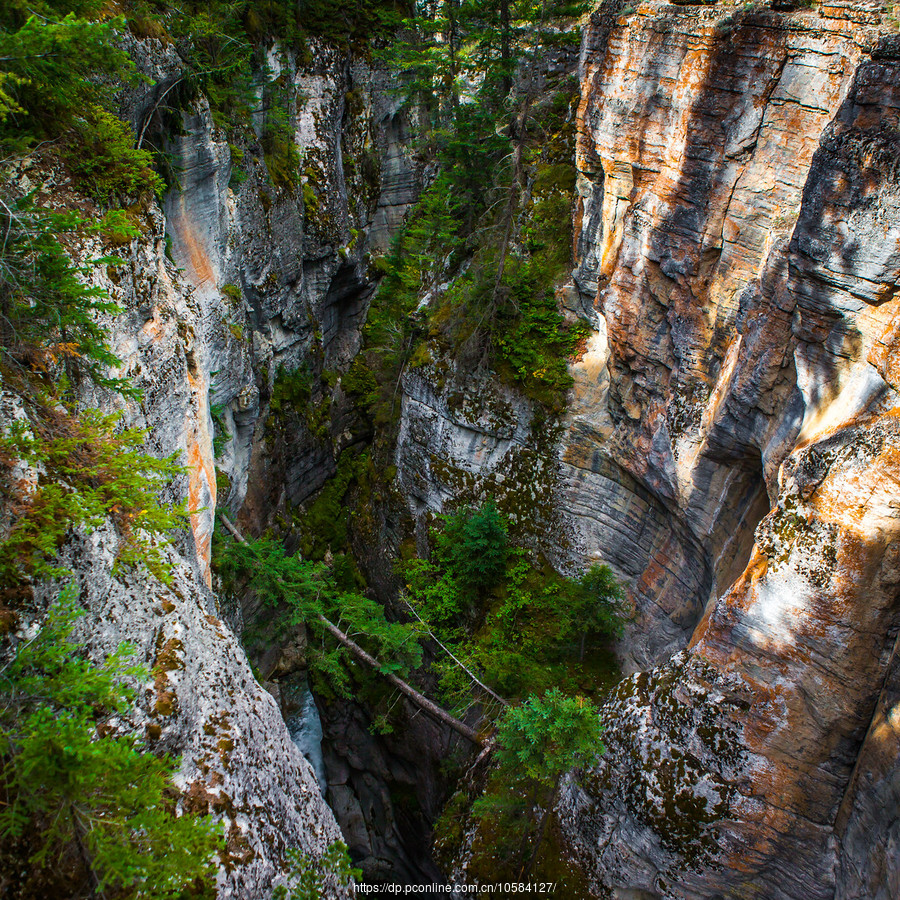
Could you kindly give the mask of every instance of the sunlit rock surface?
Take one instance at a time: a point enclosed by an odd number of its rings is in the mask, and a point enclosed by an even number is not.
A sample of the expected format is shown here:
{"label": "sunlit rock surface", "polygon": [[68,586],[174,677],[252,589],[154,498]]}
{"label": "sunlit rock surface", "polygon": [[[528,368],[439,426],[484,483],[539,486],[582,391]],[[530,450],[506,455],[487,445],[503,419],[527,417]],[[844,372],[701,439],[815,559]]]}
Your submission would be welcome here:
{"label": "sunlit rock surface", "polygon": [[604,709],[609,751],[595,768],[570,780],[559,808],[562,829],[599,895],[621,898],[885,898],[898,896],[900,839],[893,810],[900,792],[900,714],[895,644],[900,618],[896,533],[900,525],[900,373],[900,39],[877,3],[775,10],[649,2],[627,9],[603,3],[584,30],[578,144],[577,256],[572,285],[560,292],[565,308],[592,323],[595,332],[572,369],[575,380],[564,419],[552,422],[494,379],[469,385],[441,364],[405,374],[397,457],[398,481],[419,523],[451,498],[475,501],[491,495],[566,572],[603,558],[626,580],[634,613],[621,648],[629,673]]}
{"label": "sunlit rock surface", "polygon": [[[825,399],[802,394],[809,368],[787,338],[769,335],[747,351],[758,329],[789,328],[794,305],[758,299],[777,270],[792,263],[784,256],[800,216],[818,218],[810,192],[821,190],[823,173],[813,161],[877,37],[874,31],[844,18],[824,19],[811,9],[788,14],[728,7],[706,8],[645,4],[626,20],[602,9],[585,32],[582,62],[582,101],[579,116],[579,259],[574,278],[587,313],[604,317],[597,352],[609,355],[606,366],[577,366],[572,428],[563,457],[579,464],[599,455],[626,469],[688,527],[696,542],[673,547],[670,540],[644,554],[640,570],[624,570],[634,579],[635,639],[625,648],[637,665],[653,664],[686,643],[707,599],[726,590],[748,559],[754,528],[774,497],[778,466],[795,442],[806,405]],[[609,538],[600,530],[575,519],[586,548],[608,555]],[[812,277],[802,279],[809,292],[828,293]],[[618,490],[619,503],[630,503],[626,490]]]}
{"label": "sunlit rock surface", "polygon": [[[599,897],[886,900],[900,896],[900,665],[894,652],[900,623],[900,403],[900,38],[883,36],[877,4],[835,4],[786,12],[654,2],[622,13],[605,3],[584,28],[578,125],[577,268],[559,299],[592,326],[563,418],[556,419],[496,379],[473,380],[441,362],[406,371],[398,391],[397,486],[420,530],[447,503],[494,497],[523,535],[567,573],[603,558],[626,580],[634,612],[621,647],[628,673],[605,707],[608,754],[567,781],[558,812],[562,833]],[[169,497],[191,501],[191,526],[170,551],[175,577],[171,589],[137,576],[108,577],[116,539],[108,529],[77,538],[67,549],[89,608],[81,634],[99,655],[128,638],[154,675],[143,691],[137,723],[160,748],[180,756],[186,804],[224,817],[229,844],[221,897],[265,897],[281,873],[285,846],[318,851],[339,835],[309,767],[291,741],[276,704],[251,675],[225,603],[210,590],[210,545],[217,502],[252,527],[314,496],[335,469],[334,453],[299,421],[277,461],[263,423],[278,368],[344,372],[356,352],[373,287],[364,254],[386,249],[419,184],[407,121],[368,66],[322,48],[308,70],[274,54],[269,62],[295,101],[290,127],[303,161],[300,183],[273,185],[263,154],[236,155],[200,98],[168,145],[181,184],[142,216],[143,237],[117,250],[124,262],[94,275],[127,310],[114,324],[113,348],[145,397],[124,407],[126,423],[149,428],[148,447],[161,455],[181,450],[190,470]],[[397,851],[401,823],[384,786],[391,780],[420,791],[420,771],[405,757],[387,758],[350,713],[326,725],[333,799],[349,840],[376,863]],[[138,61],[156,86],[125,100],[138,134],[179,67],[172,49],[147,40]],[[338,451],[358,438],[349,431],[331,435]],[[311,403],[337,402],[314,382]],[[408,847],[410,878],[421,874]]]}
{"label": "sunlit rock surface", "polygon": [[[896,895],[900,864],[894,810],[899,779],[895,643],[900,613],[896,543],[900,526],[900,408],[895,371],[900,270],[900,38],[877,34],[878,13],[836,8],[787,14],[688,10],[646,3],[628,23],[599,13],[585,36],[580,148],[582,210],[581,264],[576,276],[587,310],[604,318],[606,370],[580,379],[575,422],[593,419],[597,452],[612,456],[690,528],[713,571],[713,598],[684,652],[623,682],[605,708],[610,752],[595,768],[571,781],[559,812],[599,895],[654,897],[887,898]],[[673,579],[657,594],[636,592],[637,620],[629,648],[636,662],[666,659],[641,651],[644,636],[671,629],[661,611],[703,607],[704,594],[675,597],[680,585]],[[603,401],[597,411],[588,401],[590,383]]]}

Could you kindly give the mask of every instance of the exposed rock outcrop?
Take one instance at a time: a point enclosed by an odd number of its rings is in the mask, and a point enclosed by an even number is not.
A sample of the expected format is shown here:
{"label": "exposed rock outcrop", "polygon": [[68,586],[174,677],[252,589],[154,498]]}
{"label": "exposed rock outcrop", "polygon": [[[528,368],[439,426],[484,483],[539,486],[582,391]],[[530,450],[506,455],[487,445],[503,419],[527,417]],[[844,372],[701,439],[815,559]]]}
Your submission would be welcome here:
{"label": "exposed rock outcrop", "polygon": [[[775,269],[800,215],[804,189],[820,181],[812,167],[814,152],[851,86],[872,34],[847,19],[823,19],[813,10],[785,15],[766,10],[676,8],[648,3],[625,21],[602,10],[585,32],[578,155],[580,238],[575,282],[589,307],[603,315],[607,361],[599,386],[594,371],[578,372],[573,426],[590,434],[588,446],[624,467],[690,529],[696,543],[649,553],[634,585],[639,641],[626,648],[637,664],[654,664],[687,641],[708,597],[725,591],[747,560],[754,528],[775,494],[778,467],[796,440],[802,412],[796,361],[782,339],[759,341],[752,364],[744,363],[738,376],[756,396],[739,398],[732,384],[740,348],[754,330],[786,314],[752,302],[768,272]],[[603,533],[581,528],[586,548],[606,549]],[[586,457],[582,433],[564,457]]]}
{"label": "exposed rock outcrop", "polygon": [[[89,614],[79,621],[79,636],[99,658],[127,639],[153,676],[140,693],[133,720],[153,749],[182,758],[178,776],[185,810],[211,812],[224,822],[227,845],[219,880],[220,898],[266,898],[284,877],[286,850],[293,847],[316,857],[342,834],[307,762],[293,743],[276,700],[256,680],[235,632],[242,618],[211,590],[211,544],[217,503],[242,514],[251,525],[268,523],[288,497],[296,504],[313,495],[335,470],[334,448],[353,440],[336,412],[334,442],[312,436],[302,417],[281,435],[281,455],[272,455],[265,427],[269,398],[280,371],[306,370],[313,399],[330,410],[330,388],[319,380],[323,370],[345,371],[360,345],[360,333],[374,285],[367,272],[367,230],[376,218],[376,243],[386,244],[416,190],[418,174],[405,147],[406,120],[378,89],[384,77],[339,51],[319,46],[310,66],[299,68],[292,54],[273,48],[266,63],[292,99],[287,127],[301,159],[301,176],[281,176],[259,142],[265,122],[259,116],[241,148],[229,143],[203,96],[181,105],[182,127],[172,137],[156,118],[181,80],[180,61],[169,43],[124,37],[149,84],[122,94],[122,107],[141,139],[165,140],[177,182],[159,205],[149,202],[136,208],[142,236],[115,250],[122,264],[94,268],[90,278],[125,310],[109,323],[112,350],[122,361],[120,373],[144,393],[137,403],[86,387],[85,403],[122,408],[124,424],[148,429],[146,448],[161,457],[180,450],[186,473],[163,499],[190,504],[190,527],[166,553],[174,578],[168,587],[142,572],[111,574],[118,539],[112,526],[77,536],[65,547],[63,563],[70,565]],[[59,172],[50,180],[39,159],[24,161],[13,174],[23,191],[47,182],[50,197],[61,188]],[[85,260],[106,249],[96,237],[80,247]],[[261,79],[256,88],[261,109],[267,86]]]}
{"label": "exposed rock outcrop", "polygon": [[[420,531],[445,504],[493,496],[521,535],[567,573],[603,558],[626,580],[635,612],[621,646],[628,674],[604,706],[608,752],[594,767],[567,780],[558,809],[560,830],[599,897],[889,900],[900,894],[900,828],[892,812],[900,799],[900,217],[900,36],[886,34],[876,2],[793,9],[649,2],[630,10],[605,2],[584,28],[577,151],[576,268],[559,301],[594,330],[577,362],[566,413],[557,417],[495,378],[472,382],[444,359],[403,372],[395,485]],[[265,121],[256,117],[241,149],[229,143],[202,96],[183,109],[183,131],[167,138],[179,185],[140,213],[142,236],[116,251],[124,260],[92,275],[127,311],[110,326],[122,370],[144,393],[139,403],[95,395],[97,405],[121,405],[125,423],[149,429],[147,447],[161,456],[180,449],[188,469],[167,499],[190,501],[192,526],[166,551],[175,575],[171,587],[133,574],[110,576],[117,539],[112,526],[76,536],[64,550],[89,610],[79,634],[99,657],[129,639],[152,673],[134,716],[154,747],[180,756],[184,806],[224,819],[229,848],[219,882],[221,898],[267,897],[282,876],[286,847],[319,853],[340,834],[310,767],[293,744],[275,700],[253,677],[223,599],[213,592],[210,562],[215,507],[226,506],[248,530],[310,500],[335,471],[337,454],[363,439],[336,382],[356,354],[374,285],[366,254],[385,251],[420,182],[407,119],[369,64],[320,46],[308,67],[271,47],[266,63],[286,95],[290,137],[302,161],[298,181],[261,150]],[[350,844],[372,880],[436,877],[411,834],[438,811],[438,791],[420,770],[447,750],[429,724],[403,754],[365,732],[369,722],[350,704],[324,710],[329,796]],[[138,63],[154,84],[122,98],[142,140],[181,74],[172,47],[150,39],[135,44]],[[275,431],[269,405],[281,368],[310,376],[303,386],[319,424],[299,414]],[[263,677],[300,670],[304,645],[273,649]],[[37,186],[43,174],[28,162],[15,175]],[[386,548],[366,547],[356,554],[380,562]],[[404,791],[420,795],[418,804],[397,804]]]}
{"label": "exposed rock outcrop", "polygon": [[[893,819],[874,811],[896,788],[898,740],[891,719],[895,640],[900,618],[895,552],[898,529],[897,387],[888,361],[899,311],[900,235],[897,228],[900,77],[897,42],[840,15],[750,13],[724,23],[714,10],[694,17],[649,4],[629,25],[596,17],[586,35],[580,159],[584,210],[580,282],[605,318],[609,348],[609,435],[602,450],[612,454],[690,526],[714,568],[720,599],[711,603],[684,653],[623,683],[605,709],[611,752],[590,774],[572,784],[560,811],[597,890],[623,896],[820,898],[891,896],[898,872]],[[730,588],[725,581],[742,554],[722,553],[772,503],[758,527],[747,567]],[[653,634],[651,619],[638,596],[639,629]],[[660,34],[667,34],[665,55],[652,52]],[[629,85],[641,81],[641,98],[629,99]]]}
{"label": "exposed rock outcrop", "polygon": [[[900,157],[900,42],[877,3],[788,10],[648,3],[629,11],[604,3],[583,32],[578,151],[577,266],[563,304],[595,326],[586,351],[572,367],[575,383],[564,419],[549,428],[517,394],[489,382],[465,396],[444,373],[423,368],[405,376],[397,475],[414,514],[438,510],[449,497],[494,495],[527,522],[560,568],[575,569],[600,556],[628,580],[635,613],[621,648],[631,672],[605,707],[609,752],[595,769],[570,783],[559,810],[563,827],[599,897],[885,898],[895,894],[900,862],[893,814],[898,781],[895,642],[900,620],[895,550],[899,522],[896,346],[900,273],[897,161]],[[513,462],[525,450],[535,455],[524,478]]]}

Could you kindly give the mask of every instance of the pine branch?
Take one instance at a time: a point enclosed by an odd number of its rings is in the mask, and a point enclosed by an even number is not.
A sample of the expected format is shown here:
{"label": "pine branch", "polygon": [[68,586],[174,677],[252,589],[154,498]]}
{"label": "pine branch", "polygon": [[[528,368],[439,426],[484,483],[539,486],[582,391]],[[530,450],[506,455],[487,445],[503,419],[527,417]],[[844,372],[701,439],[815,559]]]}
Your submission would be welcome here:
{"label": "pine branch", "polygon": [[[465,739],[480,747],[485,747],[485,742],[476,731],[427,698],[397,676],[384,670],[381,663],[357,644],[344,632],[322,614],[316,613],[315,618],[337,641],[349,650],[359,660],[377,671],[391,684],[399,690],[421,709],[433,718],[449,727]],[[241,544],[249,546],[247,542],[225,514],[220,514],[220,518],[226,529]]]}

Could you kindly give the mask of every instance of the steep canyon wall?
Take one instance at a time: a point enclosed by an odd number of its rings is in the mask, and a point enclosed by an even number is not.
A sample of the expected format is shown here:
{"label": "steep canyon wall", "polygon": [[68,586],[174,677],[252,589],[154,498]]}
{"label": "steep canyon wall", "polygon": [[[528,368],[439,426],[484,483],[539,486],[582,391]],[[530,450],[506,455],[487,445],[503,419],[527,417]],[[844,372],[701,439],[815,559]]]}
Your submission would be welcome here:
{"label": "steep canyon wall", "polygon": [[[184,809],[213,814],[224,823],[226,846],[219,878],[220,898],[268,897],[285,874],[285,850],[296,848],[315,857],[342,835],[310,765],[292,741],[283,719],[287,702],[270,679],[302,668],[302,647],[276,645],[254,673],[240,641],[242,616],[232,600],[212,581],[211,546],[217,505],[235,515],[248,532],[271,523],[273,516],[315,494],[334,472],[336,453],[360,439],[341,412],[341,395],[322,382],[323,371],[345,371],[360,345],[360,332],[375,284],[367,272],[370,246],[383,249],[417,190],[417,176],[397,102],[384,89],[386,76],[347,53],[318,45],[302,67],[293,52],[270,48],[267,76],[255,85],[260,113],[237,136],[221,127],[204,96],[176,97],[186,74],[171,42],[122,36],[147,82],[120,95],[122,116],[131,120],[135,133],[168,151],[171,186],[161,202],[146,201],[132,208],[141,236],[113,248],[121,263],[92,267],[91,280],[125,310],[109,322],[111,348],[122,362],[120,373],[143,393],[135,403],[86,385],[82,402],[123,412],[123,424],[148,429],[146,449],[159,456],[180,452],[186,473],[172,484],[164,501],[189,503],[190,526],[165,553],[174,578],[168,586],[141,570],[112,573],[119,537],[113,525],[77,535],[67,543],[60,562],[72,569],[87,614],[79,621],[78,636],[99,659],[127,640],[152,676],[140,689],[132,723],[153,751],[181,758],[176,783],[184,792]],[[39,201],[58,207],[77,204],[91,215],[100,213],[74,190],[67,172],[37,154],[14,165],[9,187],[15,197],[36,189]],[[287,129],[303,170],[282,178],[260,143],[273,78],[290,99]],[[329,440],[317,439],[303,415],[274,427],[269,403],[279,377],[300,370],[309,402],[328,411]],[[77,248],[82,259],[91,260],[110,250],[98,236]],[[4,397],[4,419],[19,416],[14,400]],[[34,608],[36,618],[54,596],[49,587]]]}
{"label": "steep canyon wall", "polygon": [[[568,792],[569,829],[601,891],[651,897],[889,897],[896,889],[893,815],[875,810],[893,796],[898,749],[890,696],[898,620],[896,379],[891,375],[900,256],[897,204],[899,42],[877,32],[878,15],[864,10],[692,12],[648,5],[625,27],[600,13],[585,34],[579,144],[581,253],[575,280],[587,309],[603,316],[607,365],[592,447],[628,470],[688,526],[712,577],[710,603],[699,579],[689,593],[669,575],[676,557],[653,555],[636,588],[636,645],[677,616],[689,648],[647,674],[635,674],[617,689],[605,712],[612,744],[608,758]],[[680,645],[672,641],[658,657],[643,647],[629,651],[645,667]],[[562,457],[587,456],[581,440]],[[579,379],[579,393],[596,384],[592,375]]]}
{"label": "steep canyon wall", "polygon": [[[592,327],[562,416],[554,416],[510,386],[427,365],[405,371],[400,387],[395,489],[422,538],[429,516],[448,503],[494,496],[526,539],[566,573],[605,559],[626,582],[634,613],[620,647],[627,674],[604,708],[609,751],[594,768],[568,779],[558,811],[562,833],[600,897],[894,898],[900,891],[895,808],[900,796],[900,666],[894,650],[900,627],[898,392],[900,388],[900,38],[886,33],[880,6],[834,4],[799,9],[672,5],[652,0],[630,10],[604,3],[583,28],[578,117],[575,271],[557,295],[566,312]],[[278,181],[258,145],[264,123],[254,122],[241,147],[230,145],[202,96],[182,111],[180,134],[166,133],[179,184],[141,214],[142,237],[116,250],[125,262],[93,276],[127,310],[114,326],[113,348],[145,398],[122,405],[127,423],[149,428],[153,452],[182,451],[189,470],[169,499],[188,498],[196,513],[169,553],[175,577],[170,587],[133,575],[109,577],[117,539],[112,527],[77,536],[65,550],[91,612],[80,634],[99,655],[127,637],[153,674],[135,716],[157,748],[183,756],[179,778],[191,805],[224,817],[229,851],[221,897],[264,896],[279,875],[286,845],[319,851],[340,835],[309,766],[291,741],[275,699],[258,684],[239,644],[240,617],[214,589],[210,560],[215,507],[225,507],[249,533],[310,500],[336,470],[339,453],[369,440],[337,381],[358,351],[375,280],[366,253],[384,251],[415,195],[419,178],[407,120],[371,65],[322,46],[307,65],[274,51],[267,63],[292,101],[289,129],[302,161],[298,181]],[[326,722],[336,807],[358,854],[386,867],[399,817],[383,787],[391,779],[439,804],[438,790],[414,768],[421,748],[391,757],[374,745],[353,706]],[[123,109],[142,135],[181,73],[171,46],[147,38],[134,48],[149,85],[123,97]],[[301,415],[282,428],[269,406],[280,371],[309,372],[307,406],[325,412],[327,440]],[[279,647],[261,661],[261,680],[296,674],[303,649]],[[20,191],[59,189],[35,161],[16,171]],[[421,743],[447,750],[435,729]],[[403,877],[420,876],[410,850]]]}
{"label": "steep canyon wall", "polygon": [[577,156],[576,269],[560,300],[594,327],[562,420],[548,425],[530,403],[491,382],[460,391],[425,369],[407,375],[397,463],[413,514],[438,510],[450,497],[498,496],[507,511],[530,520],[534,540],[565,570],[604,558],[627,580],[635,610],[620,649],[631,672],[604,709],[610,752],[596,768],[571,782],[560,810],[564,829],[600,897],[888,898],[897,892],[895,805],[898,779],[895,638],[900,627],[895,544],[898,525],[896,342],[900,269],[898,198],[900,41],[879,6],[860,4],[783,10],[726,5],[688,6],[650,2],[625,12],[607,3],[592,16],[583,36]]}

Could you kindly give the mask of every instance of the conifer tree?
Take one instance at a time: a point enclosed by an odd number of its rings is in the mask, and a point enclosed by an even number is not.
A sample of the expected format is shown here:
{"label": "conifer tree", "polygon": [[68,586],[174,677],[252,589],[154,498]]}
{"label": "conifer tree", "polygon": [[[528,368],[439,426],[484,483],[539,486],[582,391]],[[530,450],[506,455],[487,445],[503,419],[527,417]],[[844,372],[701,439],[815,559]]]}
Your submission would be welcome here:
{"label": "conifer tree", "polygon": [[147,752],[138,736],[122,725],[135,696],[128,682],[148,677],[142,668],[128,664],[129,648],[124,645],[101,666],[94,665],[71,638],[79,611],[73,587],[65,588],[36,638],[19,647],[11,662],[0,670],[0,839],[0,883],[14,896],[33,896],[37,890],[75,899],[110,895],[146,900],[175,900],[189,886],[210,888],[217,863],[215,852],[222,847],[220,829],[208,819],[177,813],[177,795],[170,787],[176,761]]}

